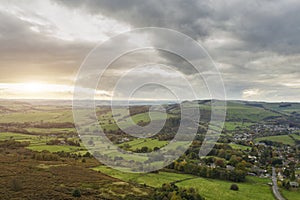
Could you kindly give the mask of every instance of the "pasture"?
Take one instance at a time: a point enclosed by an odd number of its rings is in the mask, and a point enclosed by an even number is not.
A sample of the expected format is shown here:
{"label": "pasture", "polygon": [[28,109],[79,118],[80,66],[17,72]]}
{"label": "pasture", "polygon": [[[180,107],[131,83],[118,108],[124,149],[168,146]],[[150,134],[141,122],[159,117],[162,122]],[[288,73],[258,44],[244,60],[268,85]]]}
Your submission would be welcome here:
{"label": "pasture", "polygon": [[129,149],[133,151],[137,149],[141,149],[143,147],[147,147],[153,150],[156,147],[160,148],[168,144],[168,141],[159,141],[158,139],[146,138],[140,138],[131,141],[120,144],[119,146],[129,145],[130,147]]}
{"label": "pasture", "polygon": [[255,142],[259,142],[265,140],[276,142],[292,146],[295,145],[295,141],[290,137],[287,135],[280,135],[278,136],[270,136],[257,138],[256,137]]}
{"label": "pasture", "polygon": [[270,200],[274,199],[272,192],[270,188],[267,184],[271,180],[252,177],[247,177],[247,181],[244,183],[237,183],[240,189],[239,191],[234,191],[230,190],[231,182],[219,180],[202,178],[191,175],[185,174],[181,174],[169,172],[149,173],[144,174],[132,173],[126,173],[113,169],[109,168],[105,166],[100,166],[92,169],[127,182],[135,182],[141,184],[145,184],[154,187],[160,187],[164,183],[176,182],[179,187],[192,187],[196,188],[201,195],[210,200],[226,200],[239,199],[243,200],[256,199],[263,199]]}

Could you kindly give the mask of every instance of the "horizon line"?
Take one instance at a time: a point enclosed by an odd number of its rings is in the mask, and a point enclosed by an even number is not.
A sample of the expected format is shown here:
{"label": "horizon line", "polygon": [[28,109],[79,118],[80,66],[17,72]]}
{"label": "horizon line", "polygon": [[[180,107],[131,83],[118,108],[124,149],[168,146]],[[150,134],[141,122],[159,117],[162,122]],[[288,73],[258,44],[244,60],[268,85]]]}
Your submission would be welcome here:
{"label": "horizon line", "polygon": [[[0,98],[0,101],[75,101],[72,99],[52,98],[32,98],[34,99],[28,98]],[[299,101],[278,101],[258,100],[254,100],[236,99],[227,99],[223,101],[233,101],[252,102],[257,102],[264,103],[262,102],[269,103],[300,103],[300,99]],[[135,99],[130,101],[138,101],[142,102],[151,101],[155,102],[160,101],[173,101],[175,102],[179,100],[169,99]],[[182,100],[179,102],[190,101],[202,101],[217,100],[221,101],[223,100],[215,99],[210,99],[206,98],[208,99],[195,99],[191,100],[191,99]],[[117,100],[99,99],[94,99],[94,100],[91,101],[127,101],[129,100],[123,99]],[[90,101],[92,100],[86,99],[84,100],[80,100],[83,101]]]}

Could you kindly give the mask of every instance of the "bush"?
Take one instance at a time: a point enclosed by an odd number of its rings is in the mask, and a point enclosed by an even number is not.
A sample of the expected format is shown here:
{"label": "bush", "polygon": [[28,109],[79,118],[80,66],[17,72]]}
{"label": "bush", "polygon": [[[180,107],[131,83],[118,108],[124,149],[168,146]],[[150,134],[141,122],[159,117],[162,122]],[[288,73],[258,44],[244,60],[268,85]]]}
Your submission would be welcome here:
{"label": "bush", "polygon": [[204,198],[193,188],[178,188],[175,184],[171,183],[172,184],[167,183],[169,184],[163,184],[161,188],[157,188],[153,194],[152,197],[152,199],[157,200],[172,199],[176,199],[195,200],[204,200]]}
{"label": "bush", "polygon": [[234,184],[232,184],[230,188],[230,190],[238,191],[239,189],[238,185]]}
{"label": "bush", "polygon": [[81,193],[79,189],[75,189],[74,191],[73,189],[72,196],[75,197],[81,197]]}

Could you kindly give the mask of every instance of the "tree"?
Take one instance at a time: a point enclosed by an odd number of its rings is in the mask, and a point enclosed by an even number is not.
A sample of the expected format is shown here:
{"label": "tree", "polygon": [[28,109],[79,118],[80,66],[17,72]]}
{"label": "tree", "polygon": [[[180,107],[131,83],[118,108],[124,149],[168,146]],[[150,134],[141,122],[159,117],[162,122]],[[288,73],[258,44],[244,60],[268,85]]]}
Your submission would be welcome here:
{"label": "tree", "polygon": [[94,146],[95,145],[93,141],[94,140],[89,140],[88,143],[89,146]]}
{"label": "tree", "polygon": [[215,164],[220,167],[225,167],[225,163],[223,159],[216,159]]}
{"label": "tree", "polygon": [[232,155],[230,159],[229,164],[233,166],[237,166],[236,165],[238,162],[236,155]]}
{"label": "tree", "polygon": [[157,151],[159,150],[159,147],[153,147],[155,148],[152,150]]}
{"label": "tree", "polygon": [[163,184],[161,188],[156,189],[156,190],[152,197],[155,200],[163,200],[167,199],[176,200],[203,200],[204,198],[199,195],[197,191],[193,188],[186,188],[188,189],[182,188],[178,188],[175,184],[171,183],[172,184],[167,183],[169,184]]}
{"label": "tree", "polygon": [[140,151],[142,152],[140,153],[147,153],[149,150],[147,146],[143,146]]}

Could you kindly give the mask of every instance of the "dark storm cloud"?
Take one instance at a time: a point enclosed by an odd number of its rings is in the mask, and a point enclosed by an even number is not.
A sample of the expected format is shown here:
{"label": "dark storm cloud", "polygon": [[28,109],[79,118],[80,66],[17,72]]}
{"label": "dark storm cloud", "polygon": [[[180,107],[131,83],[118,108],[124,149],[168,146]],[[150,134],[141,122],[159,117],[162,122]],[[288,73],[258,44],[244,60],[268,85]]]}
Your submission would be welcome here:
{"label": "dark storm cloud", "polygon": [[[300,77],[299,63],[300,59],[300,2],[294,0],[282,1],[278,0],[272,1],[268,0],[246,1],[228,0],[230,1],[181,1],[177,0],[155,1],[119,0],[112,1],[106,0],[95,1],[91,0],[79,1],[72,1],[58,0],[59,3],[73,9],[83,9],[93,14],[100,13],[112,18],[125,22],[135,27],[141,27],[154,26],[171,28],[184,33],[201,42],[209,52],[220,68],[227,87],[229,97],[237,98],[241,98],[244,91],[256,89],[265,93],[260,95],[266,99],[285,99],[296,99],[300,97],[294,92],[300,86],[297,81]],[[175,61],[181,63],[180,59],[168,54],[159,54],[171,62]],[[190,74],[194,72],[186,71],[187,67],[182,63],[181,71]],[[171,43],[176,43],[176,41],[167,41]],[[272,92],[275,94],[268,97]]]}
{"label": "dark storm cloud", "polygon": [[180,31],[187,34],[195,39],[205,39],[210,36],[219,32],[227,32],[238,38],[246,43],[244,47],[251,48],[250,50],[257,51],[266,50],[277,51],[283,53],[298,53],[300,40],[299,36],[300,24],[300,1],[271,1],[267,0],[247,1],[238,1],[234,0],[224,1],[202,1],[196,0],[186,1],[176,0],[154,1],[124,0],[88,0],[78,1],[56,0],[61,3],[75,9],[81,8],[93,13],[100,13],[115,19],[126,22],[136,27],[143,27],[154,26],[170,28]]}
{"label": "dark storm cloud", "polygon": [[130,0],[132,1],[124,0],[118,0],[112,1],[108,0],[100,1],[93,0],[79,1],[69,1],[60,0],[56,1],[72,8],[81,8],[85,9],[89,12],[96,14],[99,13],[118,20],[126,22],[136,27],[154,26],[170,28],[187,33],[195,37],[206,36],[210,30],[208,24],[199,18],[203,19],[213,11],[205,1],[194,0],[188,1],[175,0],[157,1],[148,1]]}

